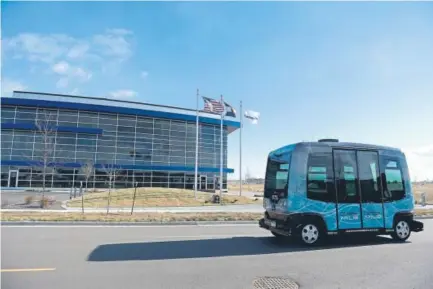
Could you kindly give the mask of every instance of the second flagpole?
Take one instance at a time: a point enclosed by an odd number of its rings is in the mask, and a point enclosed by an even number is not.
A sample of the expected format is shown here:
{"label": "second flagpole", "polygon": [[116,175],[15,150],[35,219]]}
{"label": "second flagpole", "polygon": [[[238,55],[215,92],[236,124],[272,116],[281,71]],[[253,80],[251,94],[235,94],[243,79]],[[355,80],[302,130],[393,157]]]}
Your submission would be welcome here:
{"label": "second flagpole", "polygon": [[225,108],[223,100],[223,96],[221,94],[221,104],[223,105],[224,109],[223,113],[222,111],[221,114],[221,122],[220,141],[220,204],[222,204],[222,199],[223,181],[223,154],[224,150],[223,131],[223,120],[225,111]]}
{"label": "second flagpole", "polygon": [[242,196],[242,134],[243,124],[242,105],[242,101],[240,101],[240,140],[239,158],[240,156],[239,165],[239,185],[240,190],[239,195]]}

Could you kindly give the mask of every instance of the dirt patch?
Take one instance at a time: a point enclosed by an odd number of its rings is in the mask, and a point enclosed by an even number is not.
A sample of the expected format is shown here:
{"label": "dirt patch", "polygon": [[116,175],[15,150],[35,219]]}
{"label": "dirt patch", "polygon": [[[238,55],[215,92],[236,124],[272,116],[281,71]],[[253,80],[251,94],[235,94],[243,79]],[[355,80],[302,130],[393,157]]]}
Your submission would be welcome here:
{"label": "dirt patch", "polygon": [[433,183],[429,183],[421,184],[423,183],[419,183],[415,184],[412,184],[412,188],[414,195],[415,200],[418,204],[419,203],[421,198],[421,194],[424,193],[426,194],[426,200],[427,204],[433,204]]}

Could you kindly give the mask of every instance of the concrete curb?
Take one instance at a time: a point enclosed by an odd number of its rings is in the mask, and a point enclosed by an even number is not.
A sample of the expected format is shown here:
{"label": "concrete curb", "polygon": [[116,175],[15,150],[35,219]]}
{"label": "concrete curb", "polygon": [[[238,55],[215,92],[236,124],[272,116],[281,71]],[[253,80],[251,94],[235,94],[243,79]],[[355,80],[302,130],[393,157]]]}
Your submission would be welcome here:
{"label": "concrete curb", "polygon": [[415,219],[433,219],[433,214],[431,215],[419,216],[415,216]]}
{"label": "concrete curb", "polygon": [[[134,212],[139,213],[264,213],[264,209],[261,207],[246,207],[247,205],[227,205],[223,206],[211,206],[189,207],[155,207],[141,208],[143,207],[134,208]],[[66,208],[61,204],[62,209],[1,209],[0,212],[47,212],[70,213],[80,213],[82,212],[80,207],[71,208],[69,207]],[[131,208],[110,208],[110,213],[130,213]],[[90,208],[85,208],[85,213],[106,213],[106,208],[100,208],[96,209]]]}
{"label": "concrete curb", "polygon": [[[258,224],[258,221],[187,221],[165,222],[121,222],[99,221],[2,221],[0,226],[17,226],[24,225],[22,226],[33,225],[43,225],[47,226],[54,225],[52,226],[58,225],[71,226],[75,225],[86,226],[96,226],[94,225],[103,226],[165,226],[189,226],[212,225],[239,225]],[[433,219],[433,215],[429,215],[425,216],[420,216],[414,218],[416,219]]]}

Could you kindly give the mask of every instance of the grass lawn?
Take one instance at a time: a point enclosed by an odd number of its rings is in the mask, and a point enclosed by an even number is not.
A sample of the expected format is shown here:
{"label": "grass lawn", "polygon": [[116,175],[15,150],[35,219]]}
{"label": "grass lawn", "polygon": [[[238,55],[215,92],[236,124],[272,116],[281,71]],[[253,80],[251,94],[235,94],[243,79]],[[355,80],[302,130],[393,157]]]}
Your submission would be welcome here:
{"label": "grass lawn", "polygon": [[[245,191],[255,192],[259,193],[263,193],[264,189],[264,184],[243,184],[242,186],[242,190]],[[239,191],[240,189],[240,185],[238,184],[228,184],[228,190],[231,191]]]}
{"label": "grass lawn", "polygon": [[[190,206],[198,206],[217,205],[210,202],[212,193],[197,192],[197,198],[194,198],[194,191],[190,190],[166,188],[138,188],[137,191],[135,203],[135,207],[153,207]],[[133,200],[134,189],[120,189],[111,192],[110,201],[110,207],[131,207]],[[84,208],[104,208],[107,206],[108,192],[102,192],[98,193],[90,193],[84,196]],[[222,204],[226,205],[247,204],[262,204],[262,199],[254,199],[242,196],[233,196],[223,194],[222,200]],[[81,197],[68,201],[68,207],[81,207]]]}

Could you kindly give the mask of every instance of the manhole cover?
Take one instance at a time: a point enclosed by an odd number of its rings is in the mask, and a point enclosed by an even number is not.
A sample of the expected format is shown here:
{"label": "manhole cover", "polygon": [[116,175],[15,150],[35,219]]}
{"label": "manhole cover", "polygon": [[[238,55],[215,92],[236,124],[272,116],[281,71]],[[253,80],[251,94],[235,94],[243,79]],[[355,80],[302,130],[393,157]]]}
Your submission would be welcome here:
{"label": "manhole cover", "polygon": [[297,289],[299,288],[298,284],[289,278],[287,277],[261,277],[254,280],[253,284],[253,288],[256,289]]}

